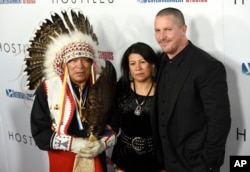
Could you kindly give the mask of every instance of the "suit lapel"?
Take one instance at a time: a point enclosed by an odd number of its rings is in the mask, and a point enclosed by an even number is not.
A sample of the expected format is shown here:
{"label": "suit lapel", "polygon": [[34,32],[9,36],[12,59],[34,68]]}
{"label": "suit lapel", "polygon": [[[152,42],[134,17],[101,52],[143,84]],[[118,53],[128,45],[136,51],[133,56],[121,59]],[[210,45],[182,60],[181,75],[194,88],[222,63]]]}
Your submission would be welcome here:
{"label": "suit lapel", "polygon": [[167,121],[168,123],[171,116],[175,106],[175,104],[179,95],[183,85],[185,81],[189,74],[192,63],[193,58],[194,50],[193,46],[191,46],[186,54],[182,60],[181,64],[180,65],[180,69],[177,75],[176,80],[177,80],[173,88],[173,92],[172,92],[170,101],[169,110],[167,116]]}

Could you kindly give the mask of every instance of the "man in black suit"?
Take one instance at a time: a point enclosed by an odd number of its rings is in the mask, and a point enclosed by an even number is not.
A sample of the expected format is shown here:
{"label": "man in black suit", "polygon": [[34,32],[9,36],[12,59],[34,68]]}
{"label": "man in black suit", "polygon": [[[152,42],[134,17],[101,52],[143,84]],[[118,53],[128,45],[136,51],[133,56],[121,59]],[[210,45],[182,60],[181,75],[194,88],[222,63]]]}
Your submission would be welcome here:
{"label": "man in black suit", "polygon": [[155,135],[162,149],[163,159],[165,167],[168,172],[219,172],[220,168],[224,161],[226,142],[231,124],[230,107],[226,77],[226,71],[224,65],[213,57],[203,50],[195,46],[186,36],[186,32],[187,28],[184,17],[181,11],[175,8],[165,8],[157,13],[154,23],[155,37],[163,52],[161,59],[161,65],[158,73],[155,108],[156,113],[152,120],[155,126]]}

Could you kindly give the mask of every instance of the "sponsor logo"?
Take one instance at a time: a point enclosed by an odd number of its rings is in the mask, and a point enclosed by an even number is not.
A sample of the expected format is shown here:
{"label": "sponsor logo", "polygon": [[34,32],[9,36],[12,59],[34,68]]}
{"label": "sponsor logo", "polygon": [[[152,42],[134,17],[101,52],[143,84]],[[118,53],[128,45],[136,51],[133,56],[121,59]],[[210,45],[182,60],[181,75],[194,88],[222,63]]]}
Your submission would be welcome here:
{"label": "sponsor logo", "polygon": [[15,91],[11,89],[6,89],[6,95],[11,98],[13,98],[24,99],[33,101],[33,94],[27,94],[20,92]]}
{"label": "sponsor logo", "polygon": [[207,0],[137,0],[137,2],[142,3],[206,3],[209,1]]}
{"label": "sponsor logo", "polygon": [[76,3],[85,4],[113,4],[115,0],[52,0],[52,4],[61,4],[59,3],[66,4],[78,4]]}
{"label": "sponsor logo", "polygon": [[7,135],[8,135],[9,140],[16,141],[14,142],[26,144],[28,145],[35,146],[37,145],[35,143],[32,136],[24,134],[17,132],[12,131],[8,131]]}
{"label": "sponsor logo", "polygon": [[36,0],[0,0],[0,4],[35,4],[36,2]]}
{"label": "sponsor logo", "polygon": [[99,57],[102,59],[107,60],[114,60],[114,57],[113,52],[101,51],[97,52],[99,53]]}
{"label": "sponsor logo", "polygon": [[0,41],[0,52],[9,53],[20,54],[24,48],[25,46],[21,44],[15,43],[1,43]]}
{"label": "sponsor logo", "polygon": [[245,0],[234,0],[234,3],[235,5],[240,4],[244,5],[245,4]]}
{"label": "sponsor logo", "polygon": [[246,75],[250,75],[250,63],[242,63],[242,73]]}

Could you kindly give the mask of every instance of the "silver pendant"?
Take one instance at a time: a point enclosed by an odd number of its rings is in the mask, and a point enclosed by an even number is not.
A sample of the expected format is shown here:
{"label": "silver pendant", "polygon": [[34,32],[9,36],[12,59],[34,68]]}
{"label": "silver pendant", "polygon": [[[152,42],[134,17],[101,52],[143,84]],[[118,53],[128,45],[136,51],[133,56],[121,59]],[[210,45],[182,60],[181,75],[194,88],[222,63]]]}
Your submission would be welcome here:
{"label": "silver pendant", "polygon": [[141,114],[141,109],[142,109],[141,105],[137,105],[136,110],[135,108],[134,113],[136,116],[140,116]]}

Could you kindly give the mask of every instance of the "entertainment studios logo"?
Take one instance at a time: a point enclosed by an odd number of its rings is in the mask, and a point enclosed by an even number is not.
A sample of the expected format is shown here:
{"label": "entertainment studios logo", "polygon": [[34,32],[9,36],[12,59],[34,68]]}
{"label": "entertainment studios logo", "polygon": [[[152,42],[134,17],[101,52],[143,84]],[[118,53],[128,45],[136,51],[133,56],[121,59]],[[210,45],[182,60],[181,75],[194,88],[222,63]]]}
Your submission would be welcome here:
{"label": "entertainment studios logo", "polygon": [[206,3],[209,1],[207,0],[136,0],[140,3]]}
{"label": "entertainment studios logo", "polygon": [[246,75],[250,76],[250,63],[242,63],[242,68],[241,66],[242,70],[242,73]]}
{"label": "entertainment studios logo", "polygon": [[230,172],[250,172],[250,156],[230,156]]}

